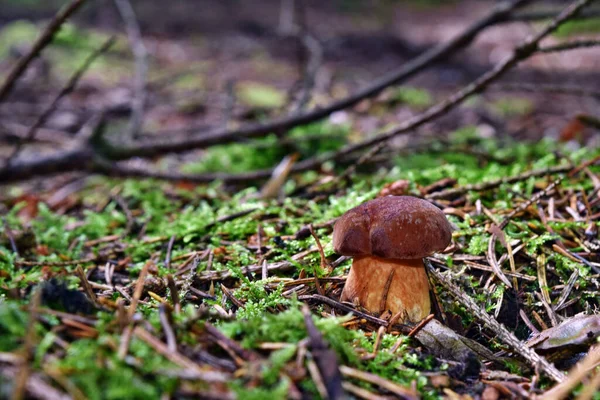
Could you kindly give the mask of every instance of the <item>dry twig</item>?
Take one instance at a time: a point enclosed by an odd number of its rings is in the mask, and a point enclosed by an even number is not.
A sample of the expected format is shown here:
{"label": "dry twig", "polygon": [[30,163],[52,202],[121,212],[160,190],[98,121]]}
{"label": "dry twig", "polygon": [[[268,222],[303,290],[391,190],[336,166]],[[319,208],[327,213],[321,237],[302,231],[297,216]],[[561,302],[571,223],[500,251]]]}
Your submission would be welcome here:
{"label": "dry twig", "polygon": [[143,123],[143,117],[146,98],[146,93],[147,57],[147,52],[142,39],[141,31],[132,6],[129,0],[113,0],[124,22],[131,49],[135,59],[135,69],[134,92],[131,118],[126,137],[131,138],[136,137]]}
{"label": "dry twig", "polygon": [[539,367],[544,373],[557,382],[562,382],[565,378],[564,374],[557,369],[545,359],[517,338],[501,324],[480,307],[445,275],[432,267],[429,261],[425,258],[424,263],[428,267],[428,271],[435,279],[439,283],[459,302],[468,309],[469,312],[479,319],[490,329],[497,334],[500,339],[515,350],[519,354],[525,358],[535,368]]}
{"label": "dry twig", "polygon": [[72,0],[69,4],[63,7],[54,17],[35,42],[27,54],[19,60],[17,64],[13,67],[0,87],[0,104],[4,101],[17,81],[26,70],[30,63],[40,54],[43,49],[51,43],[55,35],[68,18],[78,10],[83,4],[85,0]]}

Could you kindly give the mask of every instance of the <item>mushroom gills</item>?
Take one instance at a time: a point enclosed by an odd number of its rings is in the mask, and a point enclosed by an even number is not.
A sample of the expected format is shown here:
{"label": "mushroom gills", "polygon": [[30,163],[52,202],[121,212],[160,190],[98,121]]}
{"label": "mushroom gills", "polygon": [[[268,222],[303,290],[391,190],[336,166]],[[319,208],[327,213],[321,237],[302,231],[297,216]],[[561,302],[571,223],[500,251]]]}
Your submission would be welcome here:
{"label": "mushroom gills", "polygon": [[382,313],[388,309],[393,315],[402,312],[398,322],[417,322],[429,315],[431,308],[428,280],[422,259],[386,259],[375,256],[361,256],[355,257],[341,296],[341,301],[348,301],[359,305],[371,313]]}

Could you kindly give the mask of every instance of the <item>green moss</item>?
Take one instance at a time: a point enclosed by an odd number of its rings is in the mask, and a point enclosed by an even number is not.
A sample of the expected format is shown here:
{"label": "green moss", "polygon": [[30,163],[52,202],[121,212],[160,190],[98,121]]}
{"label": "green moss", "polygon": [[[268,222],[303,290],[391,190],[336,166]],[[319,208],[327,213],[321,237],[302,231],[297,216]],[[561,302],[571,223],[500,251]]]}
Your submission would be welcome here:
{"label": "green moss", "polygon": [[491,105],[492,109],[499,114],[504,117],[508,117],[526,115],[533,111],[533,105],[532,101],[526,98],[512,97],[507,97],[494,101]]}
{"label": "green moss", "polygon": [[14,47],[29,46],[37,38],[39,31],[38,27],[31,22],[23,20],[18,20],[5,25],[0,32],[0,58],[4,58],[8,56],[10,49]]}
{"label": "green moss", "polygon": [[210,147],[198,162],[191,163],[184,166],[183,170],[188,173],[218,172],[227,171],[231,173],[242,172],[273,167],[279,163],[284,157],[293,153],[298,153],[303,158],[339,149],[345,143],[349,128],[345,126],[335,125],[324,122],[312,124],[308,126],[296,128],[290,131],[288,144],[282,145],[279,139],[274,135],[244,143],[236,143]]}
{"label": "green moss", "polygon": [[417,88],[409,87],[400,87],[395,91],[393,95],[393,99],[402,103],[404,103],[412,107],[421,109],[429,106],[433,104],[434,100],[432,95],[426,90]]}
{"label": "green moss", "polygon": [[262,108],[277,108],[281,107],[285,104],[286,98],[285,94],[281,91],[271,86],[255,82],[241,82],[236,87],[236,93],[241,102],[248,106]]}
{"label": "green moss", "polygon": [[596,33],[600,32],[600,18],[591,18],[587,19],[583,19],[579,20],[568,21],[560,26],[554,34],[555,36],[560,37],[567,37],[573,35],[583,34]]}

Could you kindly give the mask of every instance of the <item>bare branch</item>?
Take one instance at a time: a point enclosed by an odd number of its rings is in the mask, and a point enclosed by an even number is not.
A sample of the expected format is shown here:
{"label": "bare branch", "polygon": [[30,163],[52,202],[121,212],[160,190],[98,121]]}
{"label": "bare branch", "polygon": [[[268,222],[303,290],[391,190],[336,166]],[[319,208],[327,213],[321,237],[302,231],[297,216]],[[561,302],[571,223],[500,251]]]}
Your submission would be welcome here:
{"label": "bare branch", "polygon": [[0,88],[0,104],[4,101],[12,89],[16,82],[26,70],[30,63],[40,54],[43,49],[51,43],[55,35],[67,19],[81,7],[85,0],[73,0],[58,12],[33,45],[29,52],[23,57],[22,57],[9,73],[6,79]]}
{"label": "bare branch", "polygon": [[539,50],[540,53],[547,53],[562,52],[570,50],[574,50],[578,49],[596,47],[600,46],[600,40],[576,40],[568,42],[562,43],[556,45],[540,47]]}
{"label": "bare branch", "polygon": [[498,84],[492,85],[490,89],[501,91],[512,91],[535,92],[542,92],[576,96],[583,97],[593,97],[600,98],[600,89],[595,90],[590,88],[573,85],[547,84],[514,83],[502,83]]}
{"label": "bare branch", "polygon": [[[154,173],[114,165],[112,161],[138,156],[146,156],[175,151],[185,151],[200,145],[220,143],[223,137],[208,134],[206,139],[194,139],[187,141],[160,142],[165,146],[158,145],[154,142],[128,148],[124,146],[116,148],[99,139],[99,135],[95,135],[95,147],[93,152],[87,147],[47,158],[28,162],[23,162],[16,166],[0,171],[0,182],[12,181],[33,176],[65,171],[69,168],[78,168],[116,175],[148,177],[205,182],[217,179],[230,182],[237,182],[265,178],[271,175],[272,169],[255,171],[241,174],[221,174],[189,175]],[[592,0],[580,0],[569,7],[540,32],[527,39],[507,57],[488,72],[446,99],[407,121],[396,126],[383,133],[362,142],[348,146],[338,151],[306,159],[294,165],[293,171],[297,172],[317,168],[324,162],[332,160],[339,160],[352,153],[386,142],[399,135],[406,134],[448,112],[472,95],[482,91],[512,68],[538,51],[539,42],[564,22],[573,17]],[[463,35],[452,41],[453,46],[445,45],[442,50],[438,50],[438,56],[430,56],[429,63],[439,58],[439,54],[447,54],[449,49],[462,46],[467,38],[472,39],[480,29],[476,26],[488,25],[490,17],[493,23],[498,15],[493,13],[467,30],[472,34]],[[252,132],[247,132],[240,137],[258,135],[265,125],[257,125]],[[523,4],[527,1],[518,2],[509,4],[513,7]],[[424,58],[420,56],[415,62]],[[411,69],[411,74],[417,71]],[[508,12],[506,7],[501,9]],[[289,120],[283,124],[290,124]],[[277,121],[272,124],[282,123]]]}
{"label": "bare branch", "polygon": [[143,42],[140,28],[133,8],[129,0],[113,0],[124,22],[128,38],[135,60],[135,69],[134,92],[131,117],[126,138],[132,138],[136,137],[143,123],[143,117],[146,98],[147,53],[146,49]]}
{"label": "bare branch", "polygon": [[[525,11],[514,13],[508,18],[504,22],[510,22],[521,21],[525,22],[545,20],[553,18],[560,10],[554,9],[545,9],[547,10]],[[577,15],[575,19],[584,19],[595,18],[600,16],[600,9],[590,9],[582,12]]]}
{"label": "bare branch", "polygon": [[6,165],[9,165],[16,156],[17,156],[25,142],[30,142],[34,139],[36,134],[40,127],[44,124],[57,108],[61,100],[67,95],[71,93],[81,78],[89,68],[94,61],[102,54],[107,51],[115,43],[115,38],[113,35],[101,46],[88,56],[81,65],[72,75],[67,82],[67,83],[50,104],[31,127],[23,139],[18,141],[13,151],[6,160]]}
{"label": "bare branch", "polygon": [[155,140],[131,146],[104,144],[105,156],[111,159],[119,160],[135,157],[148,157],[173,152],[181,152],[196,148],[202,148],[217,144],[239,141],[249,138],[260,137],[270,133],[286,131],[294,127],[307,124],[324,118],[337,111],[353,106],[366,98],[374,96],[389,86],[399,84],[435,63],[444,59],[458,50],[466,46],[484,29],[494,24],[507,19],[512,11],[531,2],[531,0],[517,0],[509,3],[501,2],[488,14],[468,27],[460,34],[449,41],[432,48],[401,67],[354,94],[333,103],[326,107],[316,109],[303,113],[261,124],[253,124],[237,130],[220,129],[176,140],[172,138],[168,140]]}
{"label": "bare branch", "polygon": [[441,285],[459,302],[466,307],[469,312],[484,323],[487,327],[495,332],[502,341],[511,347],[519,354],[526,358],[534,368],[538,367],[548,376],[557,382],[562,382],[565,378],[564,374],[557,369],[545,359],[517,338],[495,319],[479,306],[467,295],[448,277],[432,267],[428,260],[424,260],[429,272],[435,279]]}

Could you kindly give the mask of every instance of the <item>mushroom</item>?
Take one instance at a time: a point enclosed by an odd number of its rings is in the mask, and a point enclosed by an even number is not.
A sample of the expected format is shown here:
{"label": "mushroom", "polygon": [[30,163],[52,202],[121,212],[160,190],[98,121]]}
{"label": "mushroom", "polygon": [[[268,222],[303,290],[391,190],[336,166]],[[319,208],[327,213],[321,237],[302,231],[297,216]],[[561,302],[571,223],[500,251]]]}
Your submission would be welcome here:
{"label": "mushroom", "polygon": [[341,300],[352,302],[373,313],[381,313],[388,309],[394,315],[401,313],[398,322],[418,322],[430,313],[429,283],[422,259],[436,251],[444,250],[450,242],[452,229],[443,212],[429,202],[415,197],[407,196],[388,196],[366,202],[348,211],[335,222],[333,234],[333,246],[336,253],[353,257],[353,262],[341,296]]}

